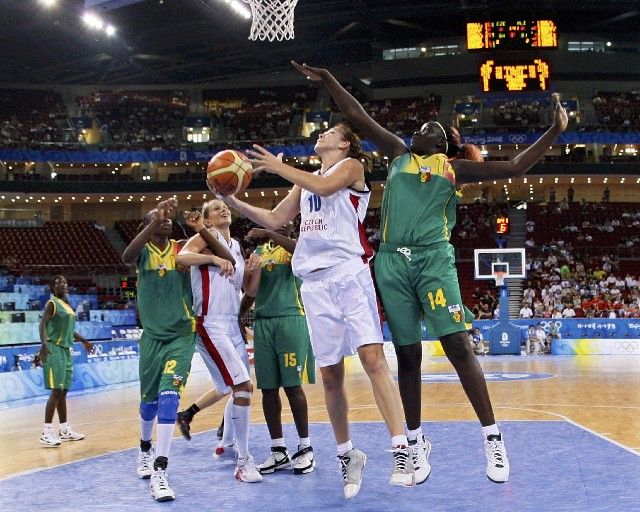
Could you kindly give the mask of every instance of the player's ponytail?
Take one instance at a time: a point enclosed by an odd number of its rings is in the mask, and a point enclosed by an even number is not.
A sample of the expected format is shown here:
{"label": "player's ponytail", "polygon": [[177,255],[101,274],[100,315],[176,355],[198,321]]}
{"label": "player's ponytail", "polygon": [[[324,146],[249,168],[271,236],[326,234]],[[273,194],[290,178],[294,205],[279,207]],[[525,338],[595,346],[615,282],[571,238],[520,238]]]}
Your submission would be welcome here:
{"label": "player's ponytail", "polygon": [[342,135],[343,139],[350,144],[347,154],[348,157],[359,160],[364,165],[365,171],[369,171],[371,167],[371,158],[365,154],[362,148],[361,140],[348,123],[340,122],[333,127],[338,129]]}
{"label": "player's ponytail", "polygon": [[471,144],[462,144],[460,135],[456,128],[451,126],[446,126],[444,129],[447,140],[448,149],[447,150],[446,156],[451,159],[462,159],[480,162],[484,161],[484,159],[479,148],[475,145]]}

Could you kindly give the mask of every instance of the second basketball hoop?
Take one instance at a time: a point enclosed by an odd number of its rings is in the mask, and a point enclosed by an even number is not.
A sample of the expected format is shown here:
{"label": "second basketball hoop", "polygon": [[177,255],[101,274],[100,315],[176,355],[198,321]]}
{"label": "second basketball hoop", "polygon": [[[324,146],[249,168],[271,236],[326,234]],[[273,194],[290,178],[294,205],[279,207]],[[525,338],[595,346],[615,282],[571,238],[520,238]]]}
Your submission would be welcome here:
{"label": "second basketball hoop", "polygon": [[252,24],[250,32],[249,39],[254,41],[258,40],[263,41],[267,40],[271,42],[294,39],[294,10],[299,0],[242,0],[249,4],[252,12]]}

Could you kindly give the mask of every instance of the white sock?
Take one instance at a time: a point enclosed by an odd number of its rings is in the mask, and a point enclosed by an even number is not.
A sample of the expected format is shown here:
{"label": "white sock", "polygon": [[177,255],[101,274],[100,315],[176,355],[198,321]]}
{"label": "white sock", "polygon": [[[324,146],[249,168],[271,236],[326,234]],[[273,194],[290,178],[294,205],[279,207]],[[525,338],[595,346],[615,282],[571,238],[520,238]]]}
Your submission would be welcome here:
{"label": "white sock", "polygon": [[233,397],[234,396],[230,395],[227,402],[225,406],[224,415],[224,422],[223,437],[219,444],[222,446],[229,446],[233,444],[234,440],[234,425],[232,419],[232,415]]}
{"label": "white sock", "polygon": [[[250,406],[245,406],[234,404],[232,404],[231,411],[232,409],[231,419],[235,435],[237,451],[239,457],[247,457],[249,452],[248,447],[248,440],[250,416]],[[225,418],[225,431],[227,424]]]}
{"label": "white sock", "polygon": [[169,453],[173,435],[175,427],[175,424],[158,423],[157,428],[157,438],[156,442],[155,453],[156,457],[164,456],[168,458]]}
{"label": "white sock", "polygon": [[65,423],[60,423],[60,430],[63,431],[67,431],[69,429],[69,425],[68,422],[63,422]]}
{"label": "white sock", "polygon": [[53,429],[53,424],[51,423],[44,423],[43,430]]}
{"label": "white sock", "polygon": [[407,433],[407,437],[409,441],[415,441],[423,434],[421,425],[417,429],[413,430],[408,430]]}
{"label": "white sock", "polygon": [[284,447],[286,446],[284,440],[284,438],[277,438],[271,440],[272,444],[272,447]]}
{"label": "white sock", "polygon": [[299,440],[299,444],[301,448],[305,448],[311,446],[310,439],[309,437],[304,437],[306,438],[300,438]]}
{"label": "white sock", "polygon": [[391,444],[393,448],[401,446],[405,446],[405,448],[408,444],[407,436],[403,435],[396,435],[391,438]]}
{"label": "white sock", "polygon": [[140,427],[141,435],[140,439],[143,441],[151,441],[152,437],[153,427],[155,422],[155,418],[151,420],[145,420],[140,417]]}
{"label": "white sock", "polygon": [[499,435],[500,433],[496,424],[494,424],[487,426],[483,426],[482,429],[483,435],[485,439],[489,436],[492,435]]}
{"label": "white sock", "polygon": [[344,455],[349,451],[353,449],[353,445],[351,440],[347,441],[347,442],[340,444],[337,445],[337,452],[338,456],[340,456]]}

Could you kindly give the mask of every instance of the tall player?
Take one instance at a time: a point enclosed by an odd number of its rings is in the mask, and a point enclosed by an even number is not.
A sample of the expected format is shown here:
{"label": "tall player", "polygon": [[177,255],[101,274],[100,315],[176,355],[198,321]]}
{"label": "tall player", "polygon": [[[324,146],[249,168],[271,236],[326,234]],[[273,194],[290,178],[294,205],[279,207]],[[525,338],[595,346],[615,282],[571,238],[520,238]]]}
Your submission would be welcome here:
{"label": "tall player", "polygon": [[[140,341],[140,390],[141,394],[140,413],[141,437],[137,473],[140,478],[150,478],[151,495],[158,501],[169,501],[175,499],[175,494],[169,485],[166,474],[169,453],[176,420],[180,394],[187,381],[195,348],[195,319],[191,307],[192,300],[189,274],[179,270],[175,261],[180,247],[177,242],[169,238],[172,230],[172,218],[178,204],[174,198],[160,203],[145,216],[142,229],[125,250],[122,257],[123,262],[129,265],[136,264],[138,273],[137,306],[143,331]],[[151,438],[156,415],[158,420],[155,452],[152,447]]]}
{"label": "tall player", "polygon": [[[44,380],[45,388],[50,389],[51,393],[45,408],[45,422],[39,442],[45,447],[59,447],[61,442],[72,441],[78,441],[84,439],[86,435],[72,431],[67,421],[67,412],[66,397],[72,382],[72,359],[71,350],[74,340],[81,342],[88,353],[92,353],[94,349],[93,345],[83,337],[74,331],[76,318],[74,310],[67,302],[67,282],[64,276],[58,275],[53,278],[50,288],[53,295],[46,305],[41,319],[39,328],[41,343],[40,356],[43,363]],[[52,424],[54,413],[57,409],[60,425],[59,436],[55,434]]]}
{"label": "tall player", "polygon": [[189,415],[182,420],[190,422],[194,414],[205,406],[214,403],[231,391],[232,395],[225,408],[225,426],[223,438],[215,453],[219,456],[235,442],[237,453],[236,478],[244,482],[258,482],[263,479],[249,451],[248,442],[250,419],[250,401],[253,389],[250,378],[248,355],[239,324],[240,306],[240,297],[245,271],[245,262],[239,242],[230,236],[231,214],[228,207],[221,200],[212,200],[203,206],[202,215],[212,228],[211,232],[222,244],[226,245],[235,261],[235,271],[228,261],[211,261],[207,242],[200,233],[192,237],[181,250],[177,260],[180,265],[191,268],[191,280],[194,301],[193,305],[197,318],[197,347],[214,381],[215,390],[207,393],[188,409]]}
{"label": "tall player", "polygon": [[552,96],[555,107],[554,124],[533,144],[510,161],[483,162],[477,146],[462,145],[458,132],[452,127],[443,127],[439,122],[427,122],[414,133],[409,147],[397,136],[376,123],[327,70],[291,63],[311,80],[323,81],[339,108],[356,128],[392,160],[384,192],[381,223],[381,247],[375,262],[376,277],[398,357],[400,390],[407,421],[410,442],[423,446],[426,454],[431,447],[421,432],[421,315],[425,317],[430,335],[438,337],[448,358],[458,373],[463,387],[481,423],[487,459],[486,475],[494,482],[505,482],[509,475],[509,465],[502,435],[497,427],[483,372],[467,340],[465,323],[474,316],[463,306],[454,261],[454,251],[448,240],[455,223],[457,198],[462,184],[489,179],[500,179],[523,175],[542,157],[549,146],[566,128],[568,119],[556,93]]}
{"label": "tall player", "polygon": [[363,232],[362,224],[370,194],[361,161],[362,153],[357,136],[345,124],[339,124],[320,135],[314,151],[322,158],[322,169],[312,174],[285,165],[280,159],[257,145],[252,153],[254,170],[266,170],[277,174],[295,184],[288,196],[272,210],[255,207],[230,196],[224,198],[225,202],[255,222],[271,230],[279,228],[301,213],[300,235],[292,259],[293,273],[303,280],[301,292],[314,354],[321,370],[326,403],[337,445],[337,455],[343,478],[345,498],[350,499],[359,492],[366,455],[353,447],[349,432],[348,405],[344,383],[344,357],[356,351],[371,382],[376,402],[390,432],[394,466],[390,481],[390,485],[409,486],[415,484],[416,478],[403,429],[403,418],[399,394],[384,356],[376,298],[368,263],[372,253]]}
{"label": "tall player", "polygon": [[[272,444],[270,457],[258,468],[263,475],[293,466],[294,474],[305,474],[314,471],[315,462],[309,434],[307,399],[302,386],[303,382],[315,384],[315,363],[312,351],[300,293],[300,280],[292,274],[291,260],[297,241],[291,237],[293,226],[288,224],[277,232],[255,228],[248,233],[246,239],[266,241],[250,256],[250,262],[257,259],[259,268],[252,273],[246,288],[246,294],[255,296],[254,355],[257,386],[262,392],[262,405]],[[289,402],[299,438],[298,449],[291,458],[286,447],[282,430],[280,390],[282,386]]]}

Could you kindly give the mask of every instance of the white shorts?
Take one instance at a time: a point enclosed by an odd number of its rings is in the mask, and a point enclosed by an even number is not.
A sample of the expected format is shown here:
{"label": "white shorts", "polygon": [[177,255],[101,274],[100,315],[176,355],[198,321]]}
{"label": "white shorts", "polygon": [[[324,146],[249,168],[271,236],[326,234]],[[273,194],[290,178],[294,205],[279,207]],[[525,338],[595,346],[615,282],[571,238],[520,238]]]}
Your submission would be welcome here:
{"label": "white shorts", "polygon": [[196,348],[208,370],[211,376],[217,391],[221,393],[226,393],[230,391],[230,386],[250,380],[248,353],[236,318],[210,320],[206,325],[199,318],[196,327]]}
{"label": "white shorts", "polygon": [[374,285],[368,265],[358,259],[306,275],[301,288],[302,301],[304,305],[310,338],[314,354],[319,367],[331,366],[340,362],[343,357],[354,354],[360,346],[376,343],[383,343],[379,314]]}

